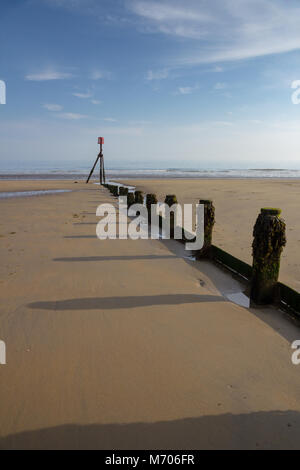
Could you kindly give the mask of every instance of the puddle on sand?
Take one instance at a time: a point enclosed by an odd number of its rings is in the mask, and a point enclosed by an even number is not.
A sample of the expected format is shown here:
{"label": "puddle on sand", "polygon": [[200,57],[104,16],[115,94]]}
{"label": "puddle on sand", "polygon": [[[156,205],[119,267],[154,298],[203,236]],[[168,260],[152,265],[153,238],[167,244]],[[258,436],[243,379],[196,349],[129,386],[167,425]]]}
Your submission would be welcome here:
{"label": "puddle on sand", "polygon": [[1,192],[0,195],[0,199],[14,198],[17,197],[29,197],[45,195],[52,194],[62,193],[71,192],[71,190],[34,190],[32,191],[12,192]]}
{"label": "puddle on sand", "polygon": [[227,294],[223,294],[224,296],[225,297],[232,302],[238,305],[246,308],[250,308],[250,298],[241,292],[236,292],[238,293]]}
{"label": "puddle on sand", "polygon": [[191,256],[183,256],[184,259],[195,262],[196,260],[197,262],[197,258],[195,256],[189,255]]}

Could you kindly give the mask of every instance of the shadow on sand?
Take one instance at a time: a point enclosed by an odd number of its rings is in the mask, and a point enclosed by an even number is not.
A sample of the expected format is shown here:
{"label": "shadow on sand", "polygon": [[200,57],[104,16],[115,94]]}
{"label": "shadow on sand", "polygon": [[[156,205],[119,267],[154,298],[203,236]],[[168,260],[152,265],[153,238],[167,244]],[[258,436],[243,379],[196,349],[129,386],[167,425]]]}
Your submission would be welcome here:
{"label": "shadow on sand", "polygon": [[237,415],[227,414],[152,423],[104,424],[94,424],[88,425],[70,424],[11,435],[0,439],[0,449],[124,449],[231,449],[298,449],[300,445],[300,413],[296,411],[271,411]]}
{"label": "shadow on sand", "polygon": [[94,235],[87,235],[71,236],[65,236],[62,238],[69,239],[93,239],[97,240],[98,239],[96,234]]}
{"label": "shadow on sand", "polygon": [[172,259],[178,259],[178,257],[173,255],[135,255],[131,256],[100,256],[80,257],[58,258],[54,258],[53,261],[60,262],[81,262],[102,261],[122,261],[145,260],[149,260]]}
{"label": "shadow on sand", "polygon": [[[192,253],[185,250],[184,244],[173,240],[160,240],[160,243],[164,245],[173,255],[183,259],[188,264],[195,269],[199,271],[199,275],[206,275],[213,283],[216,288],[221,292],[224,287],[225,278],[227,279],[226,283],[230,282],[234,283],[238,280],[242,287],[241,292],[245,292],[249,287],[250,283],[245,282],[240,278],[231,273],[223,267],[208,260],[200,260],[196,262],[192,261],[191,258]],[[250,308],[243,307],[245,311],[255,316],[270,327],[289,342],[292,343],[295,339],[295,334],[297,335],[295,328],[295,326],[299,327],[299,322],[296,322],[289,314],[282,311],[274,305],[256,307],[250,306]]]}
{"label": "shadow on sand", "polygon": [[134,296],[120,297],[106,297],[84,298],[78,298],[54,301],[41,301],[28,304],[27,307],[32,309],[57,310],[87,310],[120,309],[128,309],[147,306],[160,305],[176,305],[206,302],[226,302],[222,296],[206,295],[180,294],[175,294],[173,295]]}

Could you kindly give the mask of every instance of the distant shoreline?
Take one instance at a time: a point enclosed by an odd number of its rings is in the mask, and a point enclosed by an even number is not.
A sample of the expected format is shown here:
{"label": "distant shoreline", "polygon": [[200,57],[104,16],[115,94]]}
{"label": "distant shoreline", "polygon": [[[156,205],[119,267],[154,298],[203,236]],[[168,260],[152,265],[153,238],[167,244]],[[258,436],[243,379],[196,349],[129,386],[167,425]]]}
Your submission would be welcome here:
{"label": "distant shoreline", "polygon": [[[146,179],[146,180],[153,179],[165,180],[170,179],[186,179],[190,180],[209,179],[273,179],[277,180],[281,179],[300,179],[300,170],[278,169],[253,169],[239,170],[235,169],[211,170],[177,169],[167,169],[163,170],[157,169],[130,170],[120,169],[107,169],[106,174],[107,178],[113,180],[131,179],[135,180]],[[70,171],[53,169],[54,170],[8,171],[0,171],[0,180],[22,181],[35,180],[51,180],[55,181],[68,180],[73,180],[84,181],[88,176],[90,169],[82,169]],[[94,174],[94,181],[98,181],[99,179],[97,174]]]}

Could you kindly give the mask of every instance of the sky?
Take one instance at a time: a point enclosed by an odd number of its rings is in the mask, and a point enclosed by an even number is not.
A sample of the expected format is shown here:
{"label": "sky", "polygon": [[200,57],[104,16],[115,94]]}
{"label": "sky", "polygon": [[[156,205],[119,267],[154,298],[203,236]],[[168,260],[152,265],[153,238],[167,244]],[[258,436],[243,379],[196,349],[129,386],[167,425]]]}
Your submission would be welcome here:
{"label": "sky", "polygon": [[296,0],[0,0],[0,81],[6,85],[6,104],[0,104],[0,169],[74,168],[91,166],[98,153],[97,136],[105,136],[105,165],[110,168],[291,168],[300,169],[300,96],[295,95],[300,86],[300,2]]}

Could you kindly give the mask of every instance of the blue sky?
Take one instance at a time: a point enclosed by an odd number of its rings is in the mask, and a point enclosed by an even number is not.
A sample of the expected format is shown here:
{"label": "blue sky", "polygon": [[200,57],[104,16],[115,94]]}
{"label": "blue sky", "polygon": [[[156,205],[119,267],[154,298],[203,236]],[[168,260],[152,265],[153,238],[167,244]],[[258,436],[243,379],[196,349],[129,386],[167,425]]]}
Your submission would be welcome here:
{"label": "blue sky", "polygon": [[0,0],[0,80],[5,81],[7,89],[6,105],[0,105],[0,169],[18,168],[90,166],[97,153],[97,136],[104,135],[106,163],[109,167],[133,167],[238,168],[300,168],[300,106],[292,103],[292,82],[300,79],[300,3],[294,0],[30,0]]}

